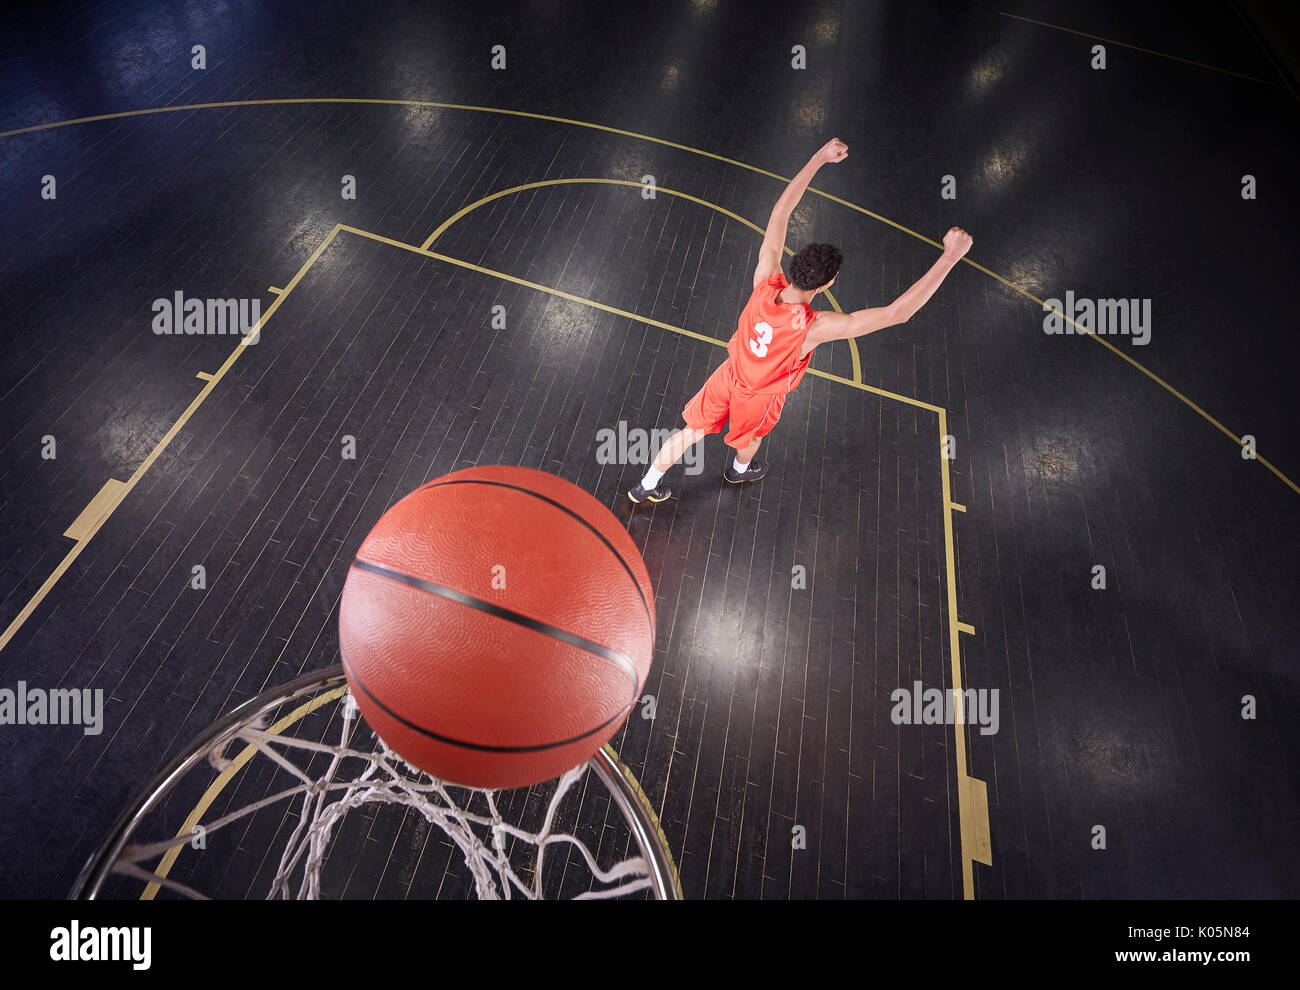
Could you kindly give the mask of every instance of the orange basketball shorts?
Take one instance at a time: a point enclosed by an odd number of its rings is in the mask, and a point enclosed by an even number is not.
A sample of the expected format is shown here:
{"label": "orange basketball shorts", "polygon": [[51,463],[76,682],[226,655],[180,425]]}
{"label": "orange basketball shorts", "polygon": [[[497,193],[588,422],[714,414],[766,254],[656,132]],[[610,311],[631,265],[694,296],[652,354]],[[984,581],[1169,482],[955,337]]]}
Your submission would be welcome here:
{"label": "orange basketball shorts", "polygon": [[755,439],[767,435],[777,423],[787,396],[783,394],[763,394],[747,392],[739,385],[729,360],[714,371],[703,387],[690,401],[683,411],[683,418],[690,428],[707,433],[720,432],[726,424],[730,427],[724,439],[726,444],[739,450],[745,448]]}

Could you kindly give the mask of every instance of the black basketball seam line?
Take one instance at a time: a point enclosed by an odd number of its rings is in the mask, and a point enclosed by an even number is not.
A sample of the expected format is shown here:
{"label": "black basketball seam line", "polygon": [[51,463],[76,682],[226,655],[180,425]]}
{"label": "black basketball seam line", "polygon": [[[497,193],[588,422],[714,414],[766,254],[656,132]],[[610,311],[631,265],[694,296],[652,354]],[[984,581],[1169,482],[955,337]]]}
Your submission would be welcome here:
{"label": "black basketball seam line", "polygon": [[456,479],[448,481],[437,480],[424,484],[418,491],[454,484],[482,484],[508,488],[528,494],[564,511],[587,528],[603,542],[624,568],[641,598],[648,620],[652,625],[651,633],[654,637],[653,621],[646,597],[635,575],[624,557],[600,531],[571,509],[549,497],[530,489],[508,483],[484,479]]}
{"label": "black basketball seam line", "polygon": [[635,694],[639,680],[635,664],[629,656],[571,632],[446,586],[440,585],[381,564],[356,558],[353,562],[354,568],[407,585],[532,630],[605,659],[619,667],[631,680]]}
{"label": "black basketball seam line", "polygon": [[644,592],[638,580],[624,557],[601,532],[585,519],[563,504],[530,489],[508,483],[484,479],[456,479],[452,480],[436,480],[425,484],[415,491],[422,491],[435,487],[457,484],[482,484],[508,488],[528,494],[562,510],[586,527],[599,539],[603,542],[623,567],[633,583],[641,600],[651,627],[652,643],[655,633],[653,617]]}
{"label": "black basketball seam line", "polygon": [[600,725],[575,737],[557,742],[524,746],[495,746],[465,741],[442,735],[411,721],[394,711],[377,698],[348,662],[347,656],[340,643],[340,657],[349,677],[375,705],[392,718],[413,731],[439,742],[475,751],[494,753],[519,753],[540,752],[555,749],[578,742],[601,731],[628,713],[635,704],[635,698],[619,712]]}

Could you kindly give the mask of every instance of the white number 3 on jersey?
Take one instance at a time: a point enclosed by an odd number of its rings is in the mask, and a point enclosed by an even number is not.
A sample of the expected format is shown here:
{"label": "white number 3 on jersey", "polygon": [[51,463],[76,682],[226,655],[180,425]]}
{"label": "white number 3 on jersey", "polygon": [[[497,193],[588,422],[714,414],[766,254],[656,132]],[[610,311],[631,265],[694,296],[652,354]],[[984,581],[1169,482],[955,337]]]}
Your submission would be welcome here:
{"label": "white number 3 on jersey", "polygon": [[766,322],[759,322],[754,327],[756,337],[750,339],[748,343],[751,350],[759,358],[766,356],[773,334],[773,327]]}

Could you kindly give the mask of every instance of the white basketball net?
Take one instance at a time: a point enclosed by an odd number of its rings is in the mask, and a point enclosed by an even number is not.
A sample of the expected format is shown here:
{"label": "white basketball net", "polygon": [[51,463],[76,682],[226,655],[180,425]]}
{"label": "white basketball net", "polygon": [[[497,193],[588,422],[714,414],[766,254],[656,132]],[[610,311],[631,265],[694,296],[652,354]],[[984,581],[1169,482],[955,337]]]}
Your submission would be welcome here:
{"label": "white basketball net", "polygon": [[[571,834],[552,831],[562,800],[588,771],[587,763],[566,772],[555,784],[540,831],[530,832],[501,819],[496,790],[469,791],[485,798],[488,814],[475,814],[460,806],[444,783],[406,764],[376,737],[378,749],[367,753],[348,745],[359,714],[351,694],[345,694],[338,744],[319,743],[265,731],[265,720],[240,727],[234,735],[208,752],[208,762],[220,772],[233,764],[224,754],[231,742],[242,741],[301,782],[201,826],[208,837],[275,802],[301,799],[300,816],[282,853],[267,899],[318,899],[321,895],[321,873],[334,829],[350,811],[366,804],[400,804],[416,811],[453,840],[473,878],[480,899],[544,898],[542,860],[551,845],[567,845],[578,851],[595,880],[591,889],[575,896],[581,899],[622,897],[653,887],[646,861],[639,855],[602,869],[588,846]],[[195,837],[192,829],[169,840],[124,846],[111,869],[191,898],[208,899],[204,894],[143,864],[161,856],[174,858]],[[318,753],[331,754],[327,770],[317,778],[290,757],[298,756],[303,765]],[[360,761],[361,771],[340,779],[345,761]]]}

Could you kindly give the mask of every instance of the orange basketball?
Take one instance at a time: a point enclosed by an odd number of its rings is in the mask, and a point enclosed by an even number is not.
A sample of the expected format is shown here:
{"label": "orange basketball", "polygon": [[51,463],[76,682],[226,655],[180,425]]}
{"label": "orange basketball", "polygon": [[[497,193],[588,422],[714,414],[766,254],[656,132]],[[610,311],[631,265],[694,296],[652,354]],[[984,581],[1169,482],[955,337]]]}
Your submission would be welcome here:
{"label": "orange basketball", "polygon": [[455,472],[427,483],[388,510],[361,544],[345,581],[340,608],[340,651],[350,688],[368,724],[402,759],[444,781],[478,788],[519,788],[554,778],[592,756],[621,725],[638,699],[651,663],[655,629],[654,598],[646,568],[631,538],[610,511],[574,484],[544,472],[521,467],[485,466]]}

